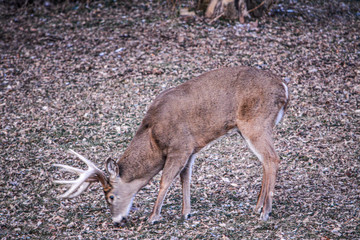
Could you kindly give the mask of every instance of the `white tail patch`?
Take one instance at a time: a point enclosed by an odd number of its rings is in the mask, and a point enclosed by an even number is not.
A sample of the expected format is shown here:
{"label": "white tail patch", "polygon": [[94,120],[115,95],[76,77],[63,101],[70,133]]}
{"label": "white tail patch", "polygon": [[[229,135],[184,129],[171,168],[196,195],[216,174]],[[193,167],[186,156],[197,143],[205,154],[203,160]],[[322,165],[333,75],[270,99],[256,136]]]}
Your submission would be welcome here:
{"label": "white tail patch", "polygon": [[[282,107],[279,112],[276,118],[275,125],[277,125],[281,120],[284,115],[284,107]],[[285,90],[285,95],[288,102],[289,95],[288,90],[288,89],[287,85],[284,83],[282,83],[283,86]]]}
{"label": "white tail patch", "polygon": [[289,97],[288,88],[286,84],[284,83],[282,83],[284,87],[285,91],[286,99],[290,98]]}
{"label": "white tail patch", "polygon": [[284,114],[284,107],[282,107],[279,112],[276,118],[275,125],[277,125],[281,120]]}

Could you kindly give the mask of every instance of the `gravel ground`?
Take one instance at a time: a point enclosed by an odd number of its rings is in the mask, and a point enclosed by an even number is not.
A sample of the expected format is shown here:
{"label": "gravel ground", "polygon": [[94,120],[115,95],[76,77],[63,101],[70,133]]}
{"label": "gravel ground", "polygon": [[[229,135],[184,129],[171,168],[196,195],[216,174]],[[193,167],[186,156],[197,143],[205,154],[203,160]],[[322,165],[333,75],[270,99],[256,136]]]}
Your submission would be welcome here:
{"label": "gravel ground", "polygon": [[[360,84],[360,3],[356,1],[279,1],[268,17],[244,25],[226,20],[208,21],[199,13],[195,18],[183,18],[169,11],[163,1],[92,1],[88,7],[84,2],[44,6],[34,4],[16,10],[0,1],[0,159],[1,163],[0,194],[0,239],[109,239],[113,238],[152,239],[360,239],[360,154],[359,150]],[[128,225],[122,228],[114,228],[100,185],[94,185],[85,193],[75,199],[61,200],[56,197],[66,190],[51,182],[64,176],[51,164],[62,163],[80,167],[85,166],[65,151],[70,148],[86,156],[103,169],[105,158],[119,158],[134,134],[151,101],[162,91],[214,68],[243,65],[267,69],[290,80],[291,104],[285,118],[275,130],[276,148],[281,157],[281,161],[272,214],[269,221],[263,223],[253,211],[261,184],[262,166],[238,135],[225,137],[198,155],[194,167],[191,194],[193,216],[187,221],[181,220],[181,191],[178,178],[165,199],[161,223],[151,225],[146,222],[156,198],[160,176],[156,176],[135,198]]]}

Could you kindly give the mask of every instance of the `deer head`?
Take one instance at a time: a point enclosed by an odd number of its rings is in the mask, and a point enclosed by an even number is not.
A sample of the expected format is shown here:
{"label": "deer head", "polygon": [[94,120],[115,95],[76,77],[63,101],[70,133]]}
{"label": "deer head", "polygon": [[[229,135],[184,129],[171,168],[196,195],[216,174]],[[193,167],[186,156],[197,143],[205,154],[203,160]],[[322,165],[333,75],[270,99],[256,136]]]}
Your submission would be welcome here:
{"label": "deer head", "polygon": [[55,180],[54,183],[63,184],[67,184],[71,186],[65,193],[59,196],[61,198],[73,198],[78,196],[83,192],[88,189],[91,184],[95,182],[100,182],[103,188],[106,201],[109,206],[113,220],[116,225],[122,224],[126,222],[126,217],[128,214],[132,204],[133,197],[144,184],[142,180],[135,180],[130,182],[126,182],[121,179],[119,172],[119,167],[115,161],[109,158],[106,163],[106,169],[109,176],[108,178],[101,170],[96,167],[94,163],[72,150],[68,151],[81,159],[89,168],[85,171],[81,169],[61,164],[54,164],[54,166],[59,167],[68,172],[75,173],[79,175],[78,179],[74,180]]}

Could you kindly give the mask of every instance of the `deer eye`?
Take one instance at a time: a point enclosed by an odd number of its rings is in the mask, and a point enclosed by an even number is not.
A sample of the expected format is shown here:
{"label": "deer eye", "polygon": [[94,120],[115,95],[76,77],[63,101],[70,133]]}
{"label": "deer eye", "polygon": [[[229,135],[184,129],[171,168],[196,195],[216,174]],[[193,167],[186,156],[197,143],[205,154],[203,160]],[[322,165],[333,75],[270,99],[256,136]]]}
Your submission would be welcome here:
{"label": "deer eye", "polygon": [[109,198],[110,200],[114,200],[114,195],[110,195]]}

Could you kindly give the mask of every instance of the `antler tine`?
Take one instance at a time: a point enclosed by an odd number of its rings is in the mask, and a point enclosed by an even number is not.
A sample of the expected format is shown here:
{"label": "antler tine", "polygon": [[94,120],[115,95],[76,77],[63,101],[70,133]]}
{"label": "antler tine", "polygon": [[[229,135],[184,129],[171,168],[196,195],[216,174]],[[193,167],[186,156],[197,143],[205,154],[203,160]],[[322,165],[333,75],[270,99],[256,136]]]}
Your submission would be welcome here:
{"label": "antler tine", "polygon": [[[90,183],[91,182],[85,182],[87,179],[88,178],[94,174],[94,172],[93,170],[89,170],[80,175],[78,179],[70,181],[62,180],[57,181],[57,183],[73,184],[72,185],[64,194],[63,194],[58,197],[63,198],[70,198],[74,196],[74,195],[77,196],[83,192],[88,186]],[[82,187],[83,184],[87,185],[87,187],[86,188]]]}
{"label": "antler tine", "polygon": [[52,182],[62,184],[70,184],[71,186],[65,193],[59,196],[61,198],[71,198],[75,197],[79,195],[83,192],[90,186],[92,182],[100,181],[103,187],[107,186],[107,180],[103,172],[96,167],[94,163],[72,150],[69,150],[69,152],[75,155],[88,165],[88,170],[84,170],[77,168],[61,164],[54,164],[54,166],[63,168],[63,170],[74,173],[78,174],[80,176],[75,180],[56,180]]}
{"label": "antler tine", "polygon": [[79,158],[84,162],[86,163],[89,168],[90,169],[94,170],[94,174],[95,174],[97,179],[100,181],[103,186],[104,187],[108,185],[106,176],[104,174],[99,168],[97,168],[95,164],[81,155],[71,149],[70,149],[67,151],[73,154]]}
{"label": "antler tine", "polygon": [[88,188],[92,183],[93,182],[86,182],[80,186],[76,192],[69,196],[69,198],[73,198],[78,196],[83,192],[87,190]]}
{"label": "antler tine", "polygon": [[87,159],[83,156],[79,154],[71,149],[69,149],[68,152],[75,155],[76,156],[84,162],[86,163],[89,168],[95,169],[100,171],[95,165],[94,163]]}
{"label": "antler tine", "polygon": [[52,182],[59,184],[72,184],[76,183],[76,180],[55,180]]}
{"label": "antler tine", "polygon": [[53,164],[53,166],[63,168],[63,170],[70,172],[75,173],[79,175],[85,172],[84,171],[84,170],[77,168],[61,164]]}

